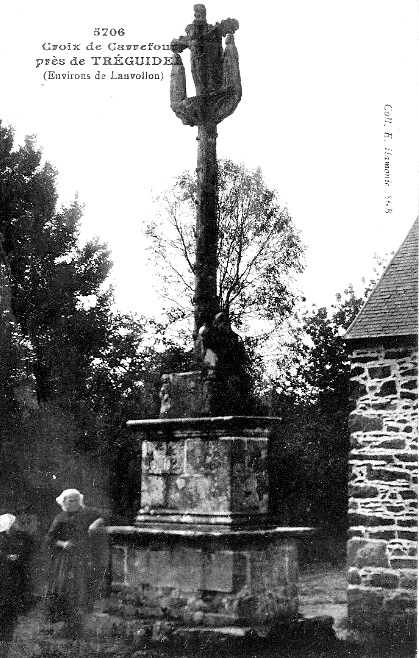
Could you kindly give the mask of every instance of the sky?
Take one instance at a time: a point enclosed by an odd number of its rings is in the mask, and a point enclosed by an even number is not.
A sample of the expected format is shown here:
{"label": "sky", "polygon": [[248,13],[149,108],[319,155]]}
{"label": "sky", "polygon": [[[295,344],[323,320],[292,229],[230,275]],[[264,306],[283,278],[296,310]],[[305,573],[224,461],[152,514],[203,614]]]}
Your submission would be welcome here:
{"label": "sky", "polygon": [[[213,0],[206,3],[209,24],[231,16],[241,23],[236,36],[244,92],[236,112],[218,126],[218,156],[241,162],[251,168],[261,167],[267,186],[277,190],[281,203],[286,205],[306,247],[306,270],[297,283],[308,304],[329,305],[350,281],[356,285],[372,271],[375,253],[383,256],[398,248],[418,213],[419,62],[418,9],[415,0],[283,0],[246,3],[235,0]],[[80,238],[86,240],[96,236],[108,245],[112,253],[116,306],[122,311],[155,314],[161,305],[154,288],[155,279],[147,260],[143,227],[156,210],[152,200],[158,192],[170,187],[176,174],[196,167],[196,128],[184,126],[169,107],[170,65],[120,66],[101,58],[120,56],[170,57],[162,47],[181,34],[193,18],[193,2],[161,0],[153,3],[136,0],[61,0],[20,0],[3,6],[0,40],[1,120],[15,128],[17,144],[28,134],[35,134],[45,158],[57,168],[60,203],[70,203],[76,194],[84,207]],[[111,78],[120,73],[158,74],[158,78],[120,80]],[[146,45],[146,50],[127,50],[129,44]],[[189,70],[189,53],[184,51],[183,62]],[[189,78],[188,96],[196,94]]]}

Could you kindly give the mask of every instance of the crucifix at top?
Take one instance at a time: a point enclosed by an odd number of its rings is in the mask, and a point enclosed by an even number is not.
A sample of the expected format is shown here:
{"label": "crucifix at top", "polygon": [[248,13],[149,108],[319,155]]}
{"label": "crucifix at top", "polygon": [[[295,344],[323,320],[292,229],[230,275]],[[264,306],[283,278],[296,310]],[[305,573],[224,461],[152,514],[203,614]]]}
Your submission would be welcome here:
{"label": "crucifix at top", "polygon": [[[186,34],[172,41],[171,48],[173,53],[170,94],[171,108],[184,124],[198,127],[196,247],[194,307],[195,323],[195,338],[202,326],[213,326],[214,317],[220,311],[217,293],[217,253],[218,233],[217,210],[217,159],[216,152],[217,124],[234,112],[241,98],[241,84],[237,51],[234,41],[234,32],[240,27],[237,20],[229,18],[213,25],[207,23],[205,6],[197,3],[194,7],[194,21],[186,27]],[[190,49],[192,75],[197,95],[187,97],[185,71],[180,54],[186,47]],[[223,37],[225,37],[225,46],[223,49]]]}

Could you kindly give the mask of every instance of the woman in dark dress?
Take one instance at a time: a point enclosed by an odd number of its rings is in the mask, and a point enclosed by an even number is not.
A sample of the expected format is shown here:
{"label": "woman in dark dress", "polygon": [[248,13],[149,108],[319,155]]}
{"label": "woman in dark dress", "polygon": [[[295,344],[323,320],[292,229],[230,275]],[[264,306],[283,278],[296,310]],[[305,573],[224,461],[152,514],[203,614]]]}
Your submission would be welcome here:
{"label": "woman in dark dress", "polygon": [[15,515],[7,513],[0,516],[0,642],[11,640],[18,616],[26,611],[30,602],[31,592],[29,569],[33,551],[33,541],[27,533],[18,529]]}
{"label": "woman in dark dress", "polygon": [[84,507],[83,495],[75,489],[67,489],[56,499],[63,511],[56,516],[48,532],[47,540],[52,552],[51,559],[51,568],[47,594],[50,622],[65,621],[69,630],[77,632],[83,614],[92,610],[93,602],[98,596],[99,588],[104,572],[99,560],[97,544],[94,540],[98,533],[106,532],[104,519],[95,512]]}

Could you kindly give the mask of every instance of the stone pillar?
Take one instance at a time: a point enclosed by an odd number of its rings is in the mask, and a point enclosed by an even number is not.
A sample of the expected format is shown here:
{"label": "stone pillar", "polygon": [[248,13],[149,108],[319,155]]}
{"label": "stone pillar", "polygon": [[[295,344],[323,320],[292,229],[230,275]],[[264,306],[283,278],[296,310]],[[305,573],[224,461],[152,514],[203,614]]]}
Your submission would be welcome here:
{"label": "stone pillar", "polygon": [[348,543],[349,588],[348,593],[349,623],[357,629],[383,632],[404,630],[411,631],[416,626],[417,543],[417,347],[408,344],[403,346],[391,347],[380,345],[354,350],[352,357],[351,385],[353,409],[349,419],[351,436],[349,502],[350,537]]}
{"label": "stone pillar", "polygon": [[194,313],[195,317],[195,335],[204,323],[210,322],[219,310],[217,292],[217,256],[218,234],[217,197],[217,164],[216,147],[217,129],[215,123],[198,126],[197,185],[197,197],[195,277]]}

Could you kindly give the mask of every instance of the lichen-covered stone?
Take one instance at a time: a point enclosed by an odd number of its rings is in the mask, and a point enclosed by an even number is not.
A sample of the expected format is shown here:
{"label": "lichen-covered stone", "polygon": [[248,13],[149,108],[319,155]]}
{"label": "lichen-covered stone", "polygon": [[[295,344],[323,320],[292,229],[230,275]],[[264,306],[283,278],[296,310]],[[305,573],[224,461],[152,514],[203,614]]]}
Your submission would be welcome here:
{"label": "lichen-covered stone", "polygon": [[382,365],[382,366],[368,368],[368,373],[371,379],[383,379],[389,377],[391,374],[391,366],[386,365]]}
{"label": "lichen-covered stone", "polygon": [[385,541],[365,541],[357,542],[354,540],[350,540],[348,548],[348,563],[359,568],[368,567],[389,567],[389,561],[387,551],[387,545]]}
{"label": "lichen-covered stone", "polygon": [[357,485],[349,485],[349,496],[355,498],[374,498],[378,495],[379,491],[377,487]]}
{"label": "lichen-covered stone", "polygon": [[383,429],[383,418],[376,416],[366,416],[359,414],[352,413],[349,418],[349,427],[351,432],[371,432],[381,430]]}
{"label": "lichen-covered stone", "polygon": [[414,591],[417,587],[417,573],[406,573],[406,572],[401,575],[400,580],[400,587],[404,589],[409,589]]}
{"label": "lichen-covered stone", "polygon": [[378,572],[370,574],[369,579],[369,584],[373,587],[389,589],[394,589],[398,587],[399,583],[399,578],[398,574],[387,571],[385,572]]}

